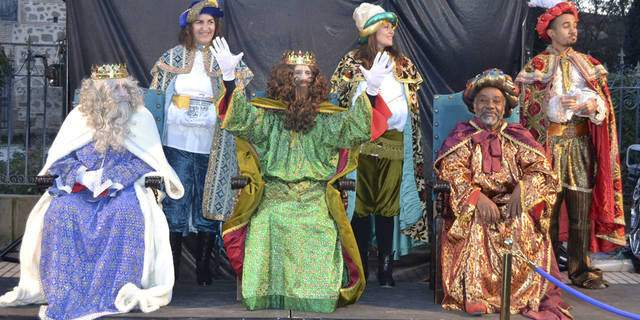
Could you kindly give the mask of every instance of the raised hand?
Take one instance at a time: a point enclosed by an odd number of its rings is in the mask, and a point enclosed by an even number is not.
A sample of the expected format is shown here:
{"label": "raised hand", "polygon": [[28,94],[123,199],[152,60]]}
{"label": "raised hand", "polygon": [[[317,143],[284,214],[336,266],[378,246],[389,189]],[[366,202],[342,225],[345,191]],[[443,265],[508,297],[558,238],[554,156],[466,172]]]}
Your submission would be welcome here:
{"label": "raised hand", "polygon": [[235,79],[235,68],[243,56],[242,52],[236,55],[232,54],[225,39],[220,37],[216,37],[212,42],[213,48],[210,47],[212,54],[215,58],[223,74],[223,81],[230,81]]}
{"label": "raised hand", "polygon": [[393,68],[394,64],[389,62],[391,61],[389,54],[385,51],[386,52],[378,52],[370,69],[368,70],[361,66],[359,67],[364,77],[367,82],[367,94],[374,96],[378,94],[378,91],[384,78],[386,74],[390,73]]}

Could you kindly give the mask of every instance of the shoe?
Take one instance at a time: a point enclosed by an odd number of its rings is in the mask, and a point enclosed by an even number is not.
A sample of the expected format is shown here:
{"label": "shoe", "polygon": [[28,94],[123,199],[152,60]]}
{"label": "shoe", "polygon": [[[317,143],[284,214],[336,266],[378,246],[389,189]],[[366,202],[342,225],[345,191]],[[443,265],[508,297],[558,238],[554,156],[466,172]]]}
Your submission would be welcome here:
{"label": "shoe", "polygon": [[603,279],[602,270],[595,268],[589,268],[589,270],[582,273],[576,276],[574,275],[572,276],[570,275],[571,282],[576,286],[588,289],[603,289],[608,287],[609,285],[607,281]]}
{"label": "shoe", "polygon": [[395,286],[395,282],[392,275],[393,271],[393,257],[394,253],[393,251],[389,253],[383,253],[379,252],[378,257],[378,277],[379,285],[384,288],[391,288]]}
{"label": "shoe", "polygon": [[487,310],[485,306],[480,303],[473,303],[465,302],[465,312],[473,316],[480,316],[485,313],[487,313]]}

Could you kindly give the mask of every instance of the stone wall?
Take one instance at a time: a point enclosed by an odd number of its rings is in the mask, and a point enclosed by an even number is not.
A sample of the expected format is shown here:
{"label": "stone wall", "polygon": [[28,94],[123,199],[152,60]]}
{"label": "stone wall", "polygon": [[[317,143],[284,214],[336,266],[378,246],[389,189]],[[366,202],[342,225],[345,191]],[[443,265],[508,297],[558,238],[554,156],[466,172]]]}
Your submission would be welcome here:
{"label": "stone wall", "polygon": [[[18,44],[25,44],[28,38],[31,38],[33,55],[45,55],[49,64],[61,63],[57,45],[58,40],[65,38],[66,11],[65,4],[62,0],[3,0],[4,4],[0,6],[0,10],[5,10],[4,14],[0,14],[0,43],[15,43],[2,45],[4,51],[10,59],[15,76],[13,80],[13,98],[10,106],[0,106],[0,118],[6,117],[6,112],[13,111],[14,124],[13,128],[18,131],[23,130],[27,116],[26,112],[27,100],[27,67],[24,62],[27,55],[27,46]],[[40,132],[44,125],[44,98],[43,79],[44,67],[41,59],[35,59],[32,65],[31,90],[31,124],[32,132]],[[61,87],[47,87],[46,127],[51,131],[56,131],[63,119],[63,91]],[[14,21],[8,11],[15,10]],[[14,8],[10,8],[13,2]]]}
{"label": "stone wall", "polygon": [[8,245],[23,234],[25,229],[26,221],[30,212],[40,197],[39,195],[0,195],[0,249],[4,249]]}

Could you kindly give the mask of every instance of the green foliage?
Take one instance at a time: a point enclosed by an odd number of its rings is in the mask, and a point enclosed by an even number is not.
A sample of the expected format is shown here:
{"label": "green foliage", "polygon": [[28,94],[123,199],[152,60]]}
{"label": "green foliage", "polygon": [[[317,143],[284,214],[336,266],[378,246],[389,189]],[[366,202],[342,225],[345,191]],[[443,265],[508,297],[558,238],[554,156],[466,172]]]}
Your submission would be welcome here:
{"label": "green foliage", "polygon": [[640,62],[640,35],[637,30],[640,30],[640,0],[634,0],[632,5],[626,18],[625,25],[624,51],[626,55],[625,60],[625,64],[634,66]]}
{"label": "green foliage", "polygon": [[3,48],[0,47],[0,88],[4,87],[4,78],[8,75],[10,74],[11,68],[9,61],[3,49]]}
{"label": "green foliage", "polygon": [[[619,136],[620,144],[620,152],[624,153],[627,147],[632,144],[638,144],[640,141],[637,141],[635,135],[636,127],[640,130],[640,102],[638,99],[640,88],[631,89],[628,87],[634,87],[638,86],[638,79],[635,71],[631,71],[626,74],[622,75],[618,73],[610,73],[608,81],[611,91],[611,96],[613,105],[616,112],[616,124],[621,130],[621,135]],[[622,90],[615,88],[621,86],[628,88]]]}
{"label": "green foliage", "polygon": [[[23,178],[25,173],[25,153],[16,151],[12,153],[11,157],[8,164],[8,169],[6,160],[0,160],[0,194],[40,194],[43,190],[35,185],[27,179],[26,181],[17,180],[15,181],[9,181],[9,177],[13,176],[18,179]],[[28,177],[33,177],[38,174],[42,166],[43,153],[40,145],[32,145],[28,151],[29,159],[29,166],[27,172]],[[19,148],[15,145],[24,145],[24,135],[17,135],[13,141],[14,149]],[[6,141],[2,141],[0,145],[3,149],[6,148]],[[0,141],[7,137],[0,137]]]}
{"label": "green foliage", "polygon": [[[631,145],[640,143],[640,136],[636,141],[636,126],[640,134],[640,100],[637,99],[640,97],[640,88],[630,89],[629,87],[638,87],[638,77],[635,70],[630,70],[626,74],[610,73],[608,81],[611,91],[611,96],[616,118],[616,125],[621,131],[619,137],[619,148],[621,169],[621,173],[623,188],[623,200],[625,216],[628,225],[631,207],[633,202],[632,195],[636,183],[629,174],[625,162],[626,149]],[[615,87],[627,87],[627,88],[621,91]]]}
{"label": "green foliage", "polygon": [[573,0],[579,12],[578,35],[578,41],[574,47],[577,50],[591,55],[607,66],[610,71],[615,70],[619,64],[620,59],[618,55],[622,48],[625,35],[625,18],[630,9],[632,0]]}

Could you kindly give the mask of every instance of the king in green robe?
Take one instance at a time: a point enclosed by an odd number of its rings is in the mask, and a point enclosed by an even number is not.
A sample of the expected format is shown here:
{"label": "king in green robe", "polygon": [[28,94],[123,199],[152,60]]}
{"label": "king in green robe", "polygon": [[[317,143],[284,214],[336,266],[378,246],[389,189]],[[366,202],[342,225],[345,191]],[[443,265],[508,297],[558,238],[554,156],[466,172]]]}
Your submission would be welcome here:
{"label": "king in green robe", "polygon": [[358,249],[339,192],[335,187],[335,181],[356,167],[356,159],[361,144],[376,138],[385,131],[390,113],[383,102],[375,97],[363,94],[352,108],[345,109],[326,102],[329,92],[328,83],[320,73],[312,53],[299,56],[293,52],[284,54],[281,63],[272,70],[265,98],[255,98],[248,102],[240,90],[233,90],[234,81],[225,81],[226,92],[218,103],[222,127],[238,137],[237,151],[240,171],[252,181],[242,190],[232,217],[223,227],[223,236],[230,260],[241,280],[243,302],[250,309],[284,309],[319,312],[333,312],[336,307],[356,302],[364,290],[365,282]]}

